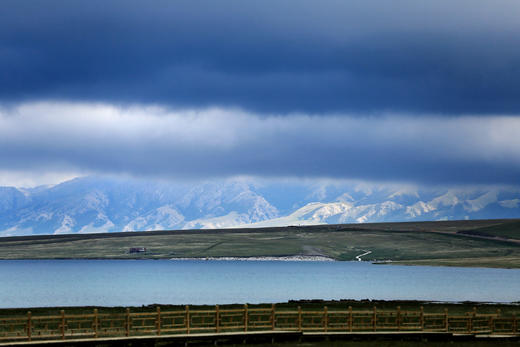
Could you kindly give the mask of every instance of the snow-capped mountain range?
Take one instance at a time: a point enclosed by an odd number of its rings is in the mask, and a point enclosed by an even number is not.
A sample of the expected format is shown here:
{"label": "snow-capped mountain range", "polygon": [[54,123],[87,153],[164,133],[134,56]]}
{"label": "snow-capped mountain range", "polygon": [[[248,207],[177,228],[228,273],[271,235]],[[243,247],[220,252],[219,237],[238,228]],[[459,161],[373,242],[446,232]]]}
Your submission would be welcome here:
{"label": "snow-capped mountain range", "polygon": [[177,183],[101,177],[81,177],[53,186],[24,189],[9,187],[0,187],[0,236],[128,231],[146,230],[251,227],[374,222],[503,218],[520,218],[520,187],[426,188],[404,186],[349,183],[303,182],[259,182],[252,179],[232,179],[202,183]]}

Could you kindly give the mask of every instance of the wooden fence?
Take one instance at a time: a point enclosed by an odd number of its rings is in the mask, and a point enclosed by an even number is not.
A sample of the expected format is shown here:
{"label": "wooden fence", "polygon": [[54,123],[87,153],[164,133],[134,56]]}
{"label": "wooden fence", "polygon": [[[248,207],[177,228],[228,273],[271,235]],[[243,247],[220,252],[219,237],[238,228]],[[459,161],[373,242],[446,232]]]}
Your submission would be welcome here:
{"label": "wooden fence", "polygon": [[406,311],[398,308],[392,311],[387,310],[381,311],[374,307],[370,310],[354,311],[350,306],[344,310],[329,310],[326,306],[322,310],[280,309],[273,305],[267,308],[255,308],[245,305],[240,308],[223,309],[218,306],[210,309],[191,309],[188,305],[182,310],[161,311],[159,306],[155,312],[131,312],[129,308],[123,313],[99,313],[96,308],[89,314],[67,314],[62,310],[59,315],[36,316],[29,312],[23,316],[0,317],[0,341],[31,340],[53,340],[77,338],[122,337],[134,336],[184,334],[265,331],[340,332],[408,332],[412,331],[484,334],[518,334],[517,320],[515,316],[503,317],[498,310],[496,314],[481,314],[474,310],[463,315],[450,315],[447,309],[442,313],[425,313],[422,307],[417,311]]}

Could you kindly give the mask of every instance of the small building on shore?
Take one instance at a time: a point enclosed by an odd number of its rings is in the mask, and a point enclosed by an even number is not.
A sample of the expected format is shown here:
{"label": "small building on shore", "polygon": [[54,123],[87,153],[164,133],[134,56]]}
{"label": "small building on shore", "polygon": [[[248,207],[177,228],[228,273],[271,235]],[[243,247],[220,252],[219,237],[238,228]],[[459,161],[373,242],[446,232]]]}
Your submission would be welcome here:
{"label": "small building on shore", "polygon": [[129,249],[129,253],[131,254],[140,253],[146,253],[146,248],[144,247],[133,247]]}

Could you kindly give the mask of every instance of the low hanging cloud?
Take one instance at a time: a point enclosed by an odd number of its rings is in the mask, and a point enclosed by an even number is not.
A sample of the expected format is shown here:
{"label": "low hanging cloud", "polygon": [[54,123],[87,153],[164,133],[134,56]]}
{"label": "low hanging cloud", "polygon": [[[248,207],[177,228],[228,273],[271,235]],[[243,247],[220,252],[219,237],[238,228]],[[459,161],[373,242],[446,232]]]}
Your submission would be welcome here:
{"label": "low hanging cloud", "polygon": [[12,103],[48,100],[118,103],[155,103],[180,108],[237,107],[259,113],[337,113],[396,112],[421,114],[434,113],[447,116],[470,114],[520,114],[520,20],[520,2],[504,0],[419,1],[415,0],[376,1],[368,0],[339,1],[333,0],[267,0],[257,3],[229,0],[212,1],[168,0],[144,1],[106,0],[73,1],[61,0],[34,1],[4,0],[0,3],[0,102]]}
{"label": "low hanging cloud", "polygon": [[326,114],[318,116],[295,114],[280,116],[274,114],[260,115],[238,109],[222,108],[172,110],[160,107],[144,106],[121,107],[107,104],[51,103],[27,103],[0,110],[0,172],[80,172],[160,177],[171,179],[195,179],[244,175],[263,177],[290,177],[351,179],[426,183],[517,184],[520,176],[520,118],[504,116],[471,116],[448,118],[429,115],[418,117],[401,114],[389,114],[376,117],[362,117],[345,114]]}

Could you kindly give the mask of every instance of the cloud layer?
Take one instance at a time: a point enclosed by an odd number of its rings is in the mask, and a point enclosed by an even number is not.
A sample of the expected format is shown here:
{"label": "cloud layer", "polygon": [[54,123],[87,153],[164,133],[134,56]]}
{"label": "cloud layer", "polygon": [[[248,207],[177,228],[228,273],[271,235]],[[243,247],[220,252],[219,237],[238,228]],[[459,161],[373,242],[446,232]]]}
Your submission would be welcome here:
{"label": "cloud layer", "polygon": [[173,111],[158,107],[120,107],[104,104],[51,103],[30,103],[0,110],[0,169],[5,171],[123,173],[139,176],[154,176],[168,178],[205,178],[244,175],[267,177],[301,177],[437,183],[467,183],[516,184],[520,175],[520,117],[464,117],[448,118],[424,115],[417,117],[396,114],[361,118],[344,114],[313,116],[298,114],[282,116],[251,113],[234,109],[217,108]]}
{"label": "cloud layer", "polygon": [[259,177],[297,177],[454,184],[517,184],[520,173],[520,51],[520,2],[502,0],[492,1],[470,0],[421,2],[413,0],[379,1],[350,1],[268,0],[257,3],[232,0],[213,1],[75,1],[55,0],[26,2],[5,0],[0,3],[0,181],[39,181],[33,177],[64,177],[92,173],[195,179],[244,175]]}
{"label": "cloud layer", "polygon": [[520,2],[500,0],[491,2],[470,0],[425,2],[412,0],[382,1],[289,1],[269,0],[258,3],[228,0],[218,1],[144,1],[96,0],[79,2],[58,0],[22,2],[15,0],[5,0],[0,3],[0,101],[5,103],[45,100],[121,103],[157,103],[181,108],[236,107],[259,113],[376,113],[381,112],[434,113],[446,115],[475,114],[518,114],[520,110],[520,36]]}

